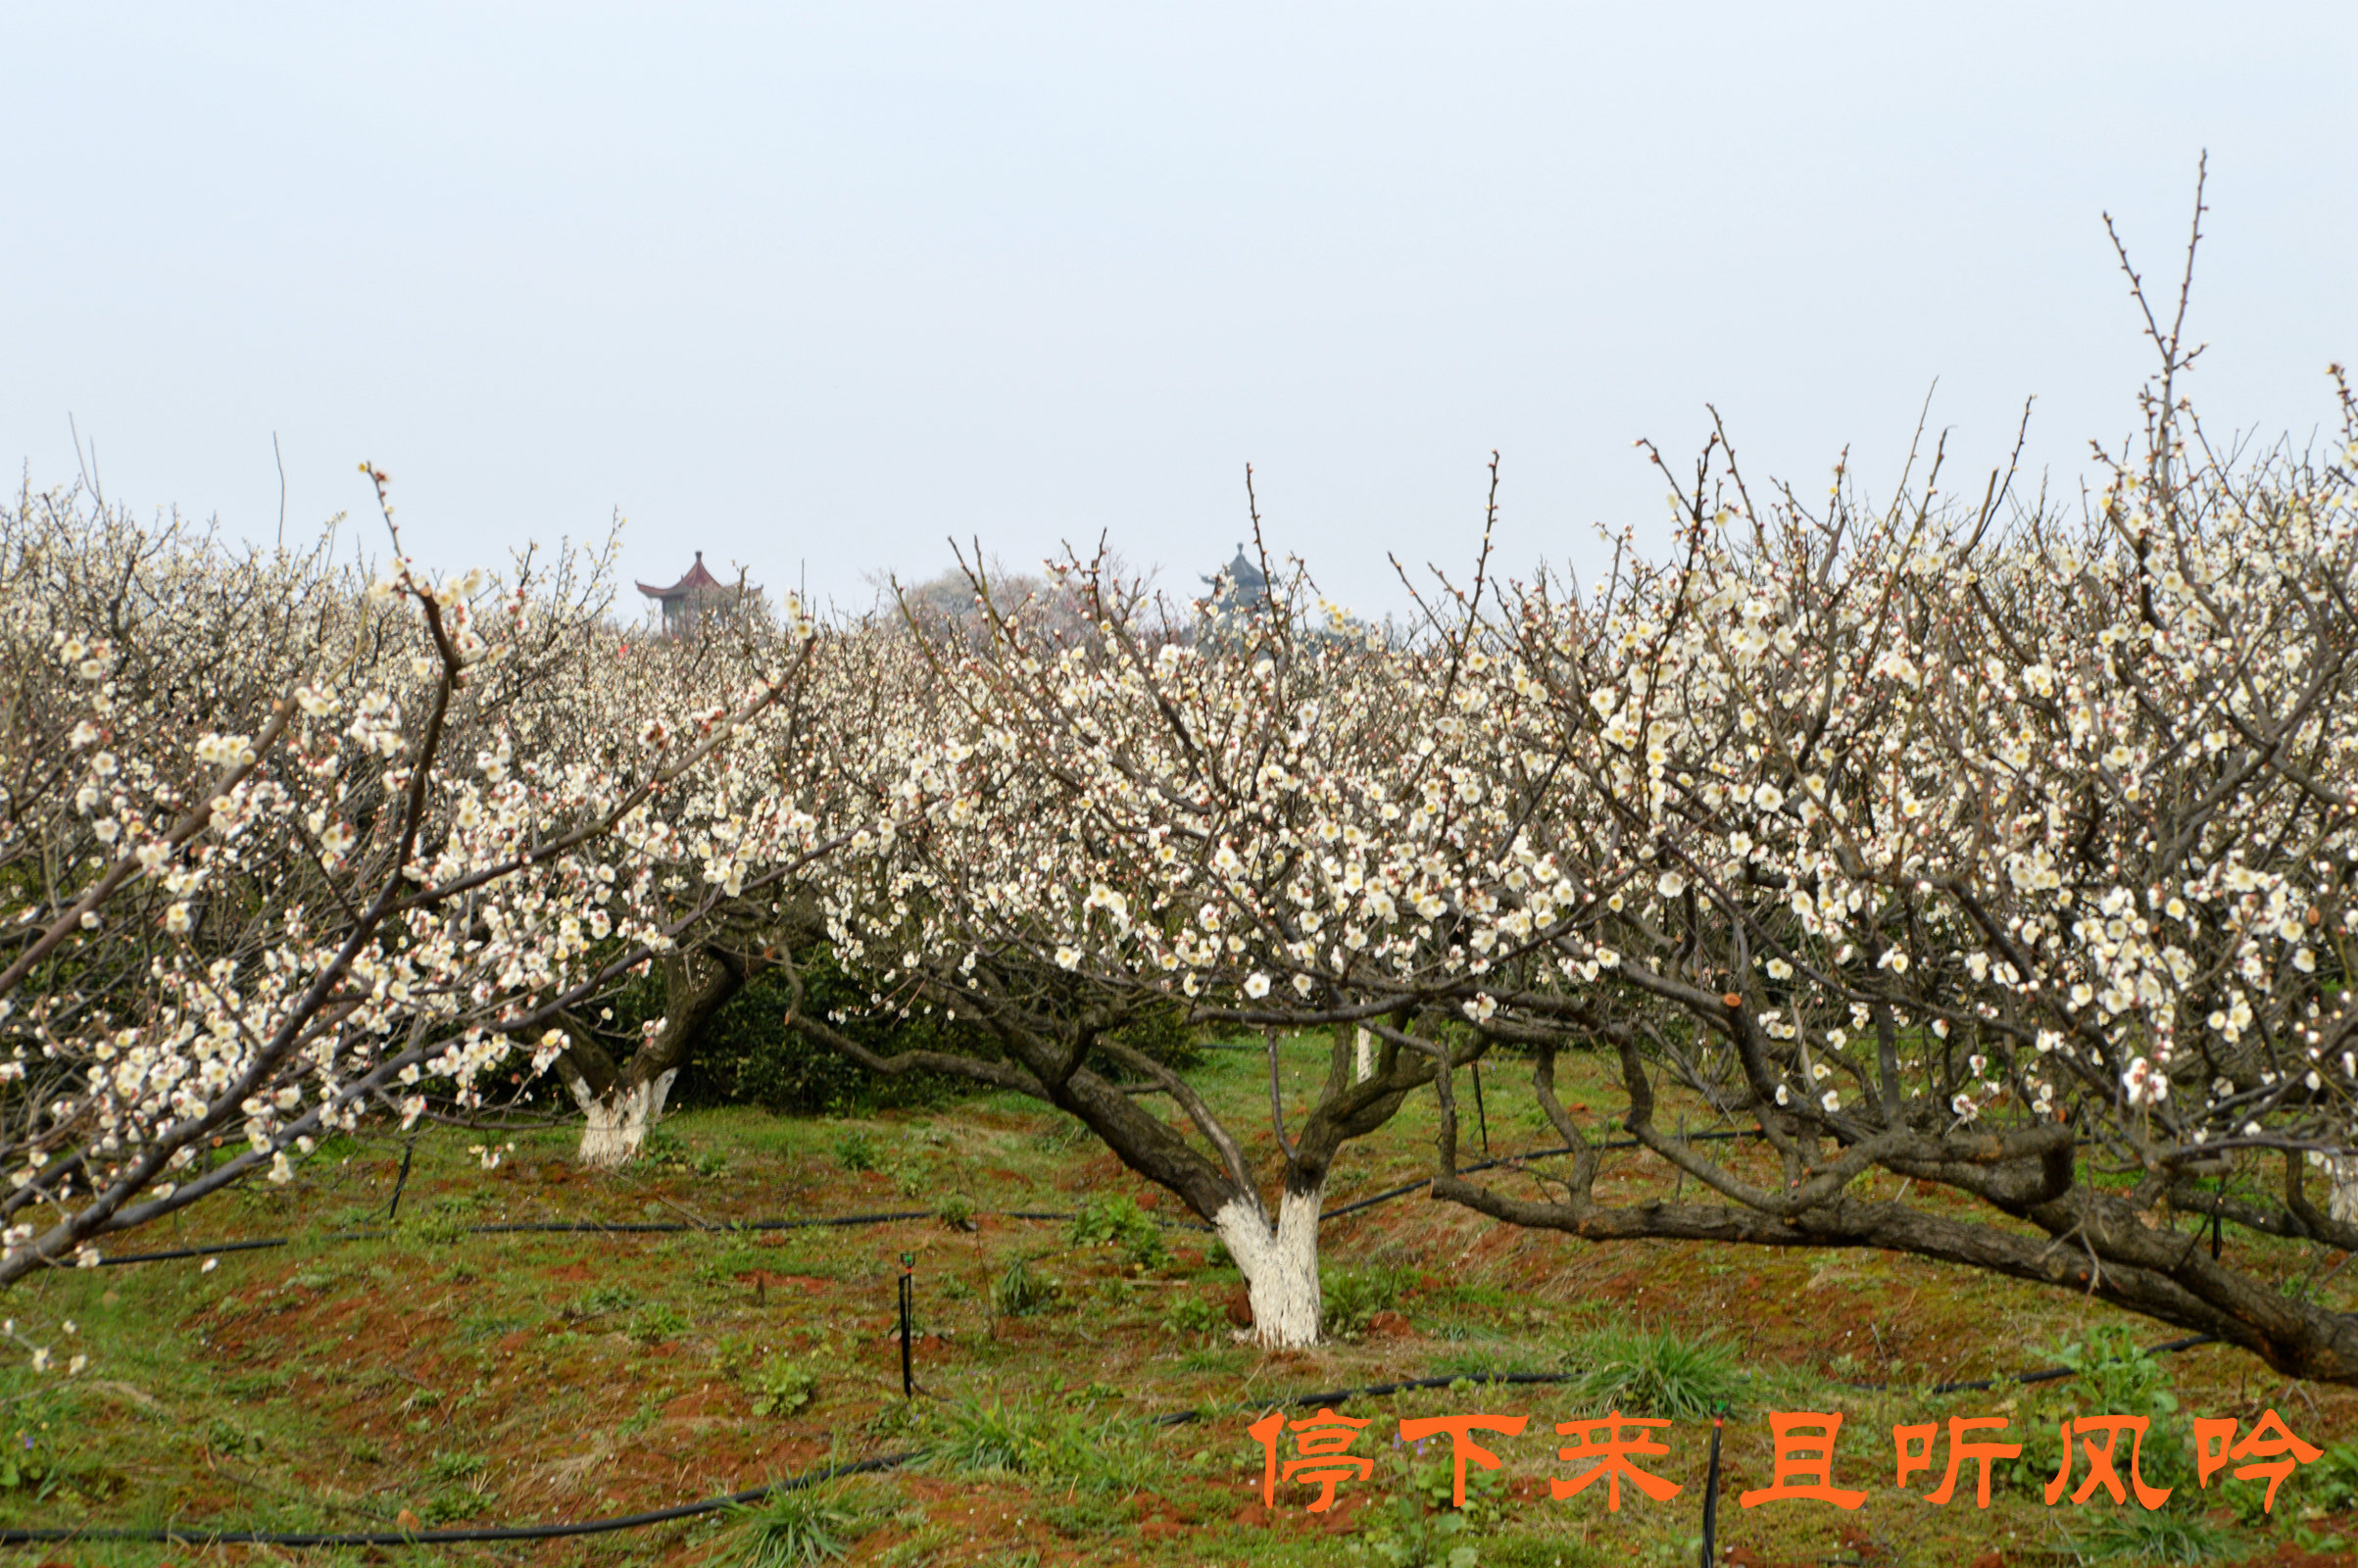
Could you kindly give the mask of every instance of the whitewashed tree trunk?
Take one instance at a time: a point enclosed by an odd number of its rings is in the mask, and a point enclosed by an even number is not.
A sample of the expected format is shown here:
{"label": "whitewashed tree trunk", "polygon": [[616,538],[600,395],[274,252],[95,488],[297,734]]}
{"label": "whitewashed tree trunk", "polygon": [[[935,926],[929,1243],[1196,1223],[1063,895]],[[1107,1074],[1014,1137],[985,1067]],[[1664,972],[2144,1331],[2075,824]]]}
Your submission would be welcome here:
{"label": "whitewashed tree trunk", "polygon": [[595,1168],[619,1168],[636,1156],[650,1128],[660,1121],[667,1092],[678,1072],[671,1068],[643,1083],[618,1082],[604,1096],[592,1094],[585,1080],[568,1074],[567,1084],[586,1118],[578,1153],[580,1163]]}
{"label": "whitewashed tree trunk", "polygon": [[1234,1199],[1215,1215],[1214,1228],[1244,1275],[1253,1310],[1253,1342],[1271,1348],[1304,1348],[1318,1342],[1322,1307],[1317,1247],[1323,1185],[1303,1189],[1287,1188],[1281,1197],[1277,1223],[1272,1227],[1256,1198]]}
{"label": "whitewashed tree trunk", "polygon": [[2312,1152],[2306,1156],[2311,1164],[2322,1169],[2329,1184],[2329,1215],[2333,1221],[2346,1223],[2358,1218],[2358,1157],[2333,1157]]}

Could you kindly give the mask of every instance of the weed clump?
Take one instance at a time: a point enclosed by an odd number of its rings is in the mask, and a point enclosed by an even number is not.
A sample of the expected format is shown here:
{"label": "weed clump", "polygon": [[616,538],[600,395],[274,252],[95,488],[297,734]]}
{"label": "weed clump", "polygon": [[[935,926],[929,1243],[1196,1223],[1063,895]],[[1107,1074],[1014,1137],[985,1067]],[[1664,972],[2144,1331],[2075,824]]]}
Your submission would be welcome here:
{"label": "weed clump", "polygon": [[1405,1268],[1381,1267],[1372,1269],[1321,1271],[1322,1331],[1329,1336],[1349,1340],[1364,1335],[1376,1313],[1394,1309],[1413,1282],[1413,1273]]}
{"label": "weed clump", "polygon": [[866,1130],[851,1129],[839,1134],[833,1143],[833,1152],[840,1167],[849,1173],[869,1172],[880,1168],[880,1155],[874,1139]]}
{"label": "weed clump", "polygon": [[731,1510],[737,1520],[727,1560],[743,1568],[796,1568],[842,1558],[868,1522],[867,1511],[839,1479],[833,1482],[786,1488],[773,1492],[761,1502]]}
{"label": "weed clump", "polygon": [[1167,1333],[1182,1337],[1212,1335],[1226,1326],[1226,1313],[1221,1303],[1191,1292],[1179,1295],[1162,1317],[1162,1326]]}
{"label": "weed clump", "polygon": [[1383,1500],[1367,1508],[1362,1536],[1353,1548],[1389,1568],[1474,1568],[1480,1559],[1477,1539],[1500,1520],[1505,1487],[1499,1472],[1469,1465],[1465,1477],[1464,1506],[1456,1506],[1455,1467],[1448,1445],[1429,1454],[1423,1442],[1412,1449],[1396,1446],[1388,1456],[1393,1484],[1385,1490]]}
{"label": "weed clump", "polygon": [[2100,1519],[2077,1544],[2095,1560],[2149,1564],[2199,1564],[2240,1555],[2242,1550],[2232,1532],[2198,1515],[2137,1512]]}
{"label": "weed clump", "polygon": [[1126,1495],[1141,1490],[1152,1477],[1153,1460],[1140,1423],[1119,1418],[1093,1420],[1083,1411],[995,1400],[989,1404],[962,1404],[950,1408],[929,1461],[938,1467],[969,1472],[1017,1473],[1098,1495]]}
{"label": "weed clump", "polygon": [[752,1408],[757,1415],[785,1417],[814,1400],[819,1387],[817,1376],[800,1361],[786,1355],[774,1354],[764,1359],[761,1365],[745,1374],[741,1381],[752,1397]]}
{"label": "weed clump", "polygon": [[1734,1409],[1739,1403],[1744,1385],[1733,1348],[1707,1335],[1691,1337],[1672,1329],[1652,1331],[1623,1326],[1596,1331],[1575,1344],[1565,1360],[1582,1370],[1571,1386],[1578,1399],[1597,1410],[1617,1409],[1625,1413],[1681,1420],[1695,1419]]}
{"label": "weed clump", "polygon": [[676,1339],[688,1333],[692,1325],[688,1317],[677,1308],[663,1302],[651,1302],[633,1312],[628,1322],[627,1331],[632,1339],[648,1344]]}
{"label": "weed clump", "polygon": [[1121,1249],[1126,1262],[1137,1267],[1157,1267],[1168,1258],[1159,1226],[1127,1194],[1094,1197],[1084,1201],[1071,1224],[1067,1237],[1076,1246],[1112,1246]]}
{"label": "weed clump", "polygon": [[1039,1312],[1054,1302],[1060,1289],[1054,1281],[1033,1273],[1026,1258],[1017,1256],[993,1285],[991,1294],[994,1312],[1003,1317],[1020,1317]]}

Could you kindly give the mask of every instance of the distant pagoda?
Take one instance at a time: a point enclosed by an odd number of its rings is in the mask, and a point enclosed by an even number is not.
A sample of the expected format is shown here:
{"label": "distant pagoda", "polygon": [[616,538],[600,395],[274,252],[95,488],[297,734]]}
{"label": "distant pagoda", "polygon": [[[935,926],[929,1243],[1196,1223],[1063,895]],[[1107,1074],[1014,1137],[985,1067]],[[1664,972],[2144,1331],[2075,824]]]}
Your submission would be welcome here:
{"label": "distant pagoda", "polygon": [[697,552],[693,565],[679,580],[667,587],[655,587],[642,581],[636,584],[641,593],[661,604],[664,636],[678,638],[694,636],[707,615],[719,616],[732,612],[741,603],[760,602],[759,588],[726,584],[712,576],[704,564],[701,550]]}
{"label": "distant pagoda", "polygon": [[1210,608],[1214,619],[1225,622],[1255,614],[1267,609],[1270,603],[1270,587],[1265,573],[1246,553],[1240,542],[1233,561],[1217,574],[1201,579],[1212,589]]}

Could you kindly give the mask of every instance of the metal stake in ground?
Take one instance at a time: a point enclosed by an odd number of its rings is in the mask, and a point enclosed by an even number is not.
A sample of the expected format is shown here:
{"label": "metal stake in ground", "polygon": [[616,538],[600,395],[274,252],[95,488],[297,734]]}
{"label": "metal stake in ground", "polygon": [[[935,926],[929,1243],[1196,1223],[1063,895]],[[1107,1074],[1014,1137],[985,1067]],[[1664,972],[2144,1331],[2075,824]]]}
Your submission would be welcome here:
{"label": "metal stake in ground", "polygon": [[411,1168],[415,1139],[405,1145],[403,1156],[396,1183],[388,1208],[387,1223],[397,1219],[399,1205]]}
{"label": "metal stake in ground", "polygon": [[1719,1487],[1721,1446],[1725,1413],[1715,1413],[1710,1448],[1702,1516],[1700,1568],[1715,1568],[1715,1542],[1716,1508]]}
{"label": "metal stake in ground", "polygon": [[913,1253],[904,1252],[901,1257],[902,1271],[899,1280],[899,1324],[901,1356],[905,1400],[913,1396],[913,1383],[911,1349],[911,1312]]}
{"label": "metal stake in ground", "polygon": [[1484,1156],[1488,1157],[1491,1152],[1487,1129],[1487,1118],[1483,1096],[1481,1070],[1481,1064],[1479,1059],[1472,1064],[1471,1073]]}

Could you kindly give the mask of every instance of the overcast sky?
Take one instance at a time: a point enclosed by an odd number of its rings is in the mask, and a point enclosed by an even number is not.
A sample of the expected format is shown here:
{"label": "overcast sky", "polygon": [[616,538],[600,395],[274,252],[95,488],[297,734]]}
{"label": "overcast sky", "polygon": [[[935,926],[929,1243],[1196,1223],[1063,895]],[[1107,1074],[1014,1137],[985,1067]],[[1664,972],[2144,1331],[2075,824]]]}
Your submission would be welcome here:
{"label": "overcast sky", "polygon": [[1597,521],[1662,537],[1662,485],[1631,447],[1643,435],[1690,459],[1719,409],[1748,468],[1817,490],[1843,446],[1870,487],[1889,487],[1926,396],[1977,488],[2036,393],[2030,458],[2067,487],[2086,473],[2088,442],[2125,436],[2148,357],[2099,217],[2109,209],[2149,276],[2175,277],[2202,149],[2212,175],[2192,331],[2212,344],[2192,386],[2210,420],[2304,439],[2333,416],[2326,365],[2358,353],[2358,5],[2273,6],[1118,5],[591,6],[0,6],[0,454],[43,488],[77,473],[71,415],[113,500],[181,512],[266,543],[279,528],[281,448],[290,536],[369,503],[360,460],[391,471],[411,552],[437,568],[498,563],[524,541],[601,535],[619,509],[625,576],[669,582],[698,550],[772,588],[864,600],[863,573],[938,571],[955,534],[1018,564],[1101,534],[1175,588],[1213,568],[1248,531],[1243,471],[1252,463],[1272,546],[1305,556],[1331,593],[1377,613],[1402,602],[1385,555],[1462,566],[1478,539],[1488,453],[1501,451],[1504,561],[1595,563]]}

